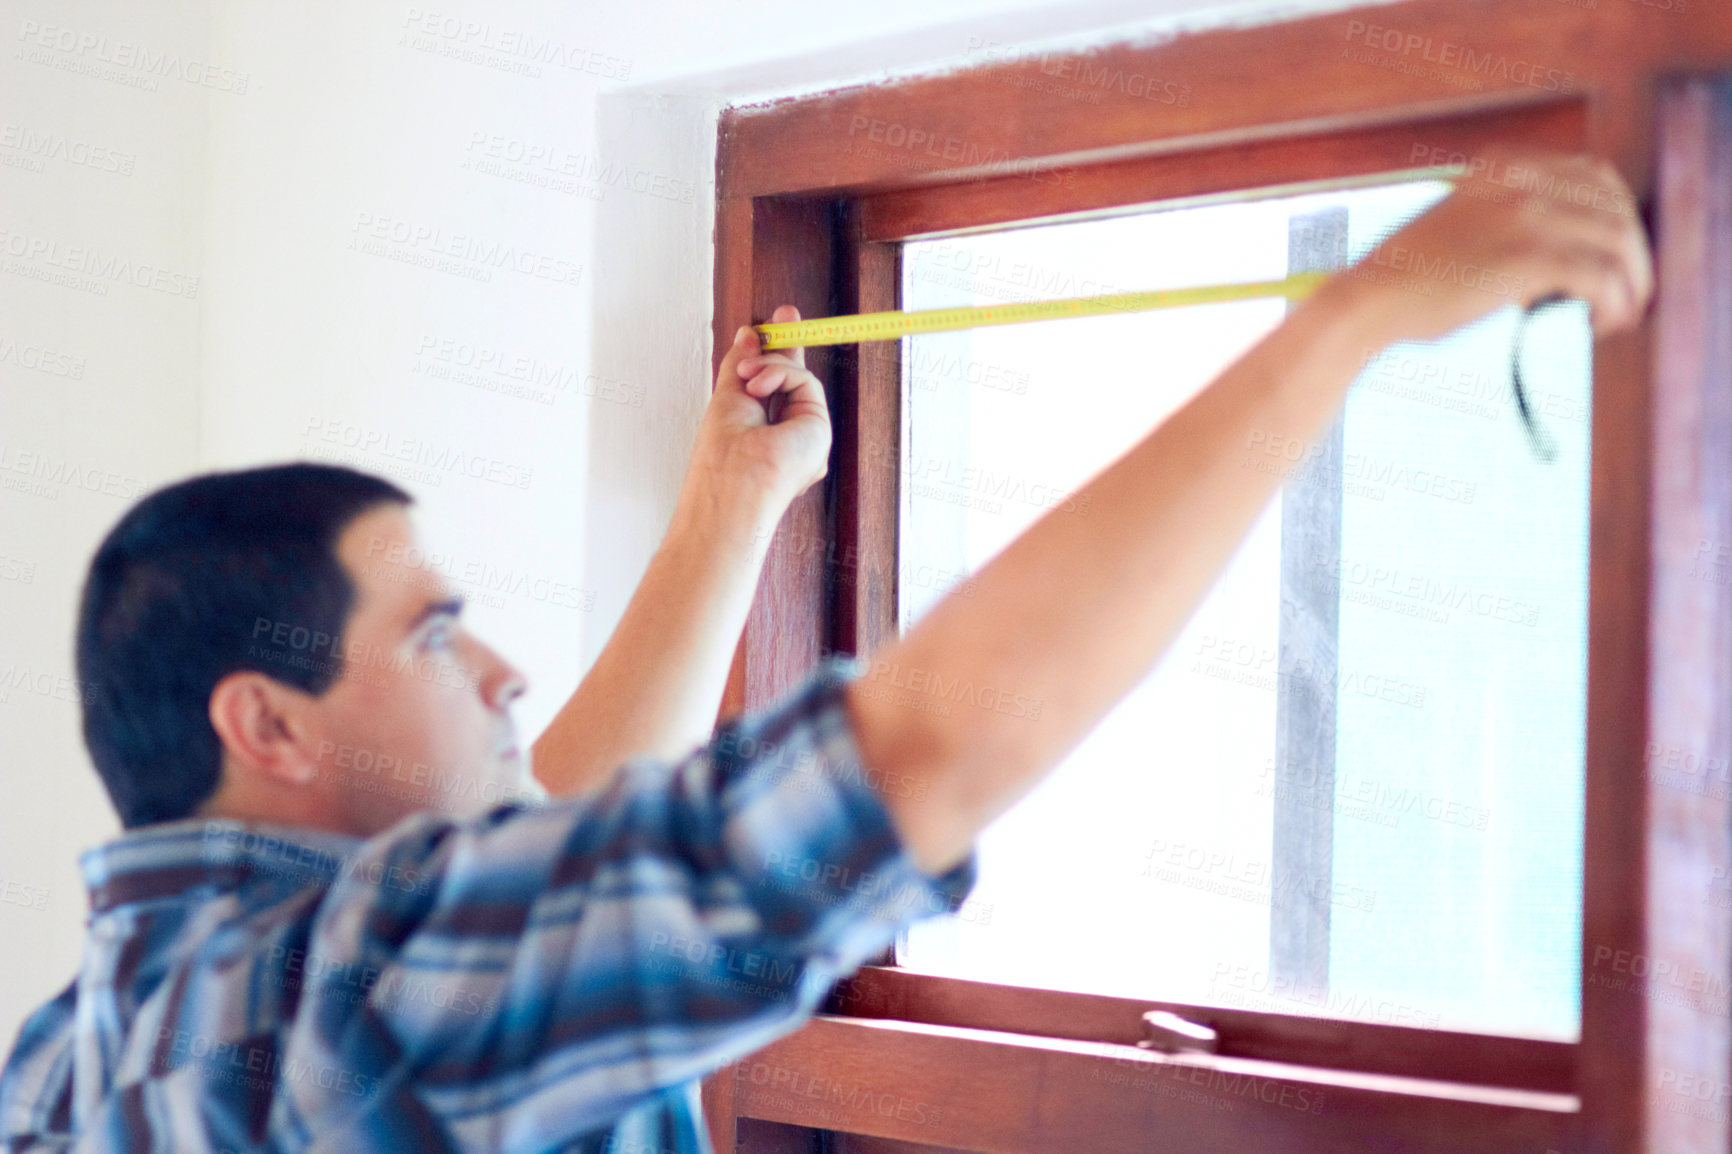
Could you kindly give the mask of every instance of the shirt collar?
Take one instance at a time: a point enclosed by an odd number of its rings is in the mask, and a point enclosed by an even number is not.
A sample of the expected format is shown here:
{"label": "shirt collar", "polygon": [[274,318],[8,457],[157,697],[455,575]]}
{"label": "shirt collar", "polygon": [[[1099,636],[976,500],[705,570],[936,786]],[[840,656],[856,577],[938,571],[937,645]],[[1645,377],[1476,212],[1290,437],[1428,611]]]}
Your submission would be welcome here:
{"label": "shirt collar", "polygon": [[329,884],[363,843],[363,839],[310,828],[201,818],[155,824],[135,829],[82,855],[80,861],[93,912],[99,914],[124,904],[178,895],[193,887],[208,885],[231,889],[252,878],[271,877],[296,885]]}

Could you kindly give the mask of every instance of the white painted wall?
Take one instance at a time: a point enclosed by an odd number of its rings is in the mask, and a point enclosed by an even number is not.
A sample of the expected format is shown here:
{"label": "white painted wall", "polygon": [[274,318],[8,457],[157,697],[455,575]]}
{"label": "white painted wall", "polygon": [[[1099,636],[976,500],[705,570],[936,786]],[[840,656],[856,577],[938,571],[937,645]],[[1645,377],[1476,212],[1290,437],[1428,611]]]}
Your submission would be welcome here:
{"label": "white painted wall", "polygon": [[206,119],[212,102],[247,98],[200,84],[206,63],[228,66],[210,40],[210,4],[200,0],[152,5],[47,1],[0,4],[0,568],[0,1037],[6,1050],[24,1013],[70,980],[79,955],[86,902],[76,851],[110,837],[119,827],[82,747],[72,653],[76,599],[94,546],[136,496],[198,466],[201,307],[205,217]]}
{"label": "white painted wall", "polygon": [[[715,115],[727,102],[982,61],[985,42],[1021,46],[1168,33],[1183,20],[1266,19],[1281,12],[1350,6],[1342,0],[1100,0],[1056,6],[1028,0],[884,0],[867,6],[794,0],[448,4],[162,0],[0,1],[0,485],[0,674],[45,689],[0,688],[0,1050],[28,1012],[72,975],[86,905],[74,857],[117,827],[78,739],[70,657],[75,598],[91,551],[134,494],[196,471],[308,456],[345,459],[394,477],[418,497],[423,533],[472,602],[472,622],[531,676],[523,728],[537,733],[604,642],[665,525],[708,387]],[[113,282],[105,295],[33,280],[46,260],[14,257],[18,237],[55,243],[61,261],[75,245],[198,278],[195,298]],[[125,174],[55,158],[33,167],[31,148],[44,135],[128,157]],[[209,83],[150,72],[122,44],[180,53],[180,70]],[[26,348],[62,353],[81,378],[25,366]],[[528,38],[555,44],[569,67],[522,55]],[[39,462],[74,479],[37,492]],[[47,26],[73,31],[36,49],[30,37]]]}

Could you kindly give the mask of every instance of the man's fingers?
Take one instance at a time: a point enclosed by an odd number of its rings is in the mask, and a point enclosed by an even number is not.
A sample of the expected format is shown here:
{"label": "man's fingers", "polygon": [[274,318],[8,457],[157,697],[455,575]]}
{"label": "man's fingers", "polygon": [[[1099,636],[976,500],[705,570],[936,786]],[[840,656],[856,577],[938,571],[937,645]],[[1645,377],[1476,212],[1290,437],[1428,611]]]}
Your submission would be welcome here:
{"label": "man's fingers", "polygon": [[1623,330],[1639,321],[1645,306],[1633,271],[1622,253],[1607,245],[1565,238],[1553,243],[1539,268],[1535,284],[1544,288],[1529,294],[1535,298],[1557,296],[1584,301],[1589,305],[1592,328],[1596,336],[1601,337]]}
{"label": "man's fingers", "polygon": [[[771,395],[787,379],[786,375],[770,378],[765,375],[770,367],[779,366],[805,372],[804,348],[779,349],[767,353],[762,350],[760,337],[755,328],[747,327],[737,334],[735,345],[723,359],[722,373],[732,375],[749,395],[761,398]],[[771,318],[772,323],[792,323],[801,319],[798,309],[791,305],[783,305],[775,309]]]}
{"label": "man's fingers", "polygon": [[1628,266],[1633,270],[1638,313],[1645,313],[1656,291],[1657,279],[1653,257],[1652,242],[1638,211],[1622,239],[1621,246]]}
{"label": "man's fingers", "polygon": [[[1577,236],[1601,248],[1616,268],[1619,287],[1611,295],[1623,298],[1621,308],[1611,303],[1609,321],[1619,325],[1635,321],[1645,309],[1655,286],[1650,244],[1633,193],[1615,165],[1603,157],[1583,154],[1548,158],[1546,163],[1560,180],[1560,194],[1546,198],[1548,208],[1578,226]],[[1590,263],[1600,263],[1599,258],[1590,258]]]}
{"label": "man's fingers", "polygon": [[[756,396],[762,396],[774,389],[767,386],[761,388],[754,383],[774,369],[783,370],[795,374],[810,372],[799,363],[779,350],[741,359],[736,366],[739,376],[747,382],[747,391]],[[777,381],[788,379],[784,376]]]}
{"label": "man's fingers", "polygon": [[741,375],[738,367],[743,360],[757,355],[761,352],[758,334],[751,326],[741,326],[736,332],[734,341],[724,355],[718,371],[718,388],[733,390],[741,387]]}
{"label": "man's fingers", "polygon": [[1595,249],[1582,254],[1581,262],[1587,269],[1585,274],[1591,287],[1583,294],[1591,303],[1591,318],[1595,332],[1601,336],[1624,329],[1636,323],[1641,315],[1633,272],[1620,254],[1604,249]]}
{"label": "man's fingers", "polygon": [[800,416],[828,416],[826,395],[821,381],[813,374],[807,371],[794,380],[786,392],[786,401],[782,413],[782,420]]}
{"label": "man's fingers", "polygon": [[[1607,321],[1620,324],[1639,315],[1651,294],[1652,278],[1651,258],[1639,224],[1601,212],[1561,218],[1552,223],[1552,244],[1560,255],[1566,273],[1583,279],[1582,289],[1573,284],[1566,286],[1575,295],[1599,305]],[[1600,299],[1588,294],[1598,289]]]}
{"label": "man's fingers", "polygon": [[746,376],[745,389],[751,396],[765,398],[780,390],[791,393],[808,382],[815,382],[817,378],[808,370],[785,360],[765,358],[760,358],[755,362],[748,362],[754,366]]}
{"label": "man's fingers", "polygon": [[775,364],[771,364],[757,371],[745,381],[745,390],[749,395],[762,399],[772,395],[787,379],[789,374],[796,370],[794,366]]}
{"label": "man's fingers", "polygon": [[827,414],[827,402],[824,387],[816,375],[777,353],[741,360],[742,374],[747,376],[743,387],[750,396],[767,400],[780,393],[783,402],[778,415],[782,420],[790,415]]}
{"label": "man's fingers", "polygon": [[[1572,294],[1591,302],[1595,332],[1604,335],[1637,324],[1647,308],[1654,290],[1654,272],[1648,239],[1639,215],[1578,203],[1570,204],[1558,222],[1556,235],[1571,278],[1579,283],[1571,285]],[[1571,167],[1582,177],[1582,185],[1593,185],[1593,198],[1605,197],[1623,209],[1634,205],[1634,200],[1615,168],[1594,158],[1578,158]]]}

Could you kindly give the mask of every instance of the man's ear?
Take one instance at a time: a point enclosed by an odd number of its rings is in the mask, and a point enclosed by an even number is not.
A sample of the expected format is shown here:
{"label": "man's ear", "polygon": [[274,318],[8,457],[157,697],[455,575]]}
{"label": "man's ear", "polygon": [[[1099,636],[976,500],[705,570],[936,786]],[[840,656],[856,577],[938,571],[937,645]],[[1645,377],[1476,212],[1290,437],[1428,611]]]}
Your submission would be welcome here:
{"label": "man's ear", "polygon": [[316,759],[307,754],[302,702],[305,696],[259,672],[242,670],[225,676],[212,690],[208,709],[210,721],[221,741],[228,760],[241,771],[263,775],[282,785],[308,785],[317,774]]}

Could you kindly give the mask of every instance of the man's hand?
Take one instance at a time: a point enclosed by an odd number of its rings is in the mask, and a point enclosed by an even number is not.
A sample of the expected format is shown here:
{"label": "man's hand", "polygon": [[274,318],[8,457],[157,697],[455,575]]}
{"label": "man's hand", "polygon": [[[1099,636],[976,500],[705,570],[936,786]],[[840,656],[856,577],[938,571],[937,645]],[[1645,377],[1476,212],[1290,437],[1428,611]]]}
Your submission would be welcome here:
{"label": "man's hand", "polygon": [[1597,336],[1627,329],[1642,317],[1654,292],[1654,273],[1647,241],[1630,189],[1611,163],[1593,157],[1541,154],[1494,146],[1443,201],[1386,240],[1375,252],[1325,285],[1318,295],[1356,295],[1387,320],[1390,340],[1437,339],[1506,305],[1528,305],[1554,293],[1588,302]]}
{"label": "man's hand", "polygon": [[[690,483],[731,486],[768,501],[777,517],[795,497],[826,475],[831,438],[831,424],[823,384],[806,368],[803,348],[763,353],[755,329],[743,325],[722,361],[712,397],[700,427]],[[771,317],[775,323],[801,319],[793,305],[782,305]]]}

